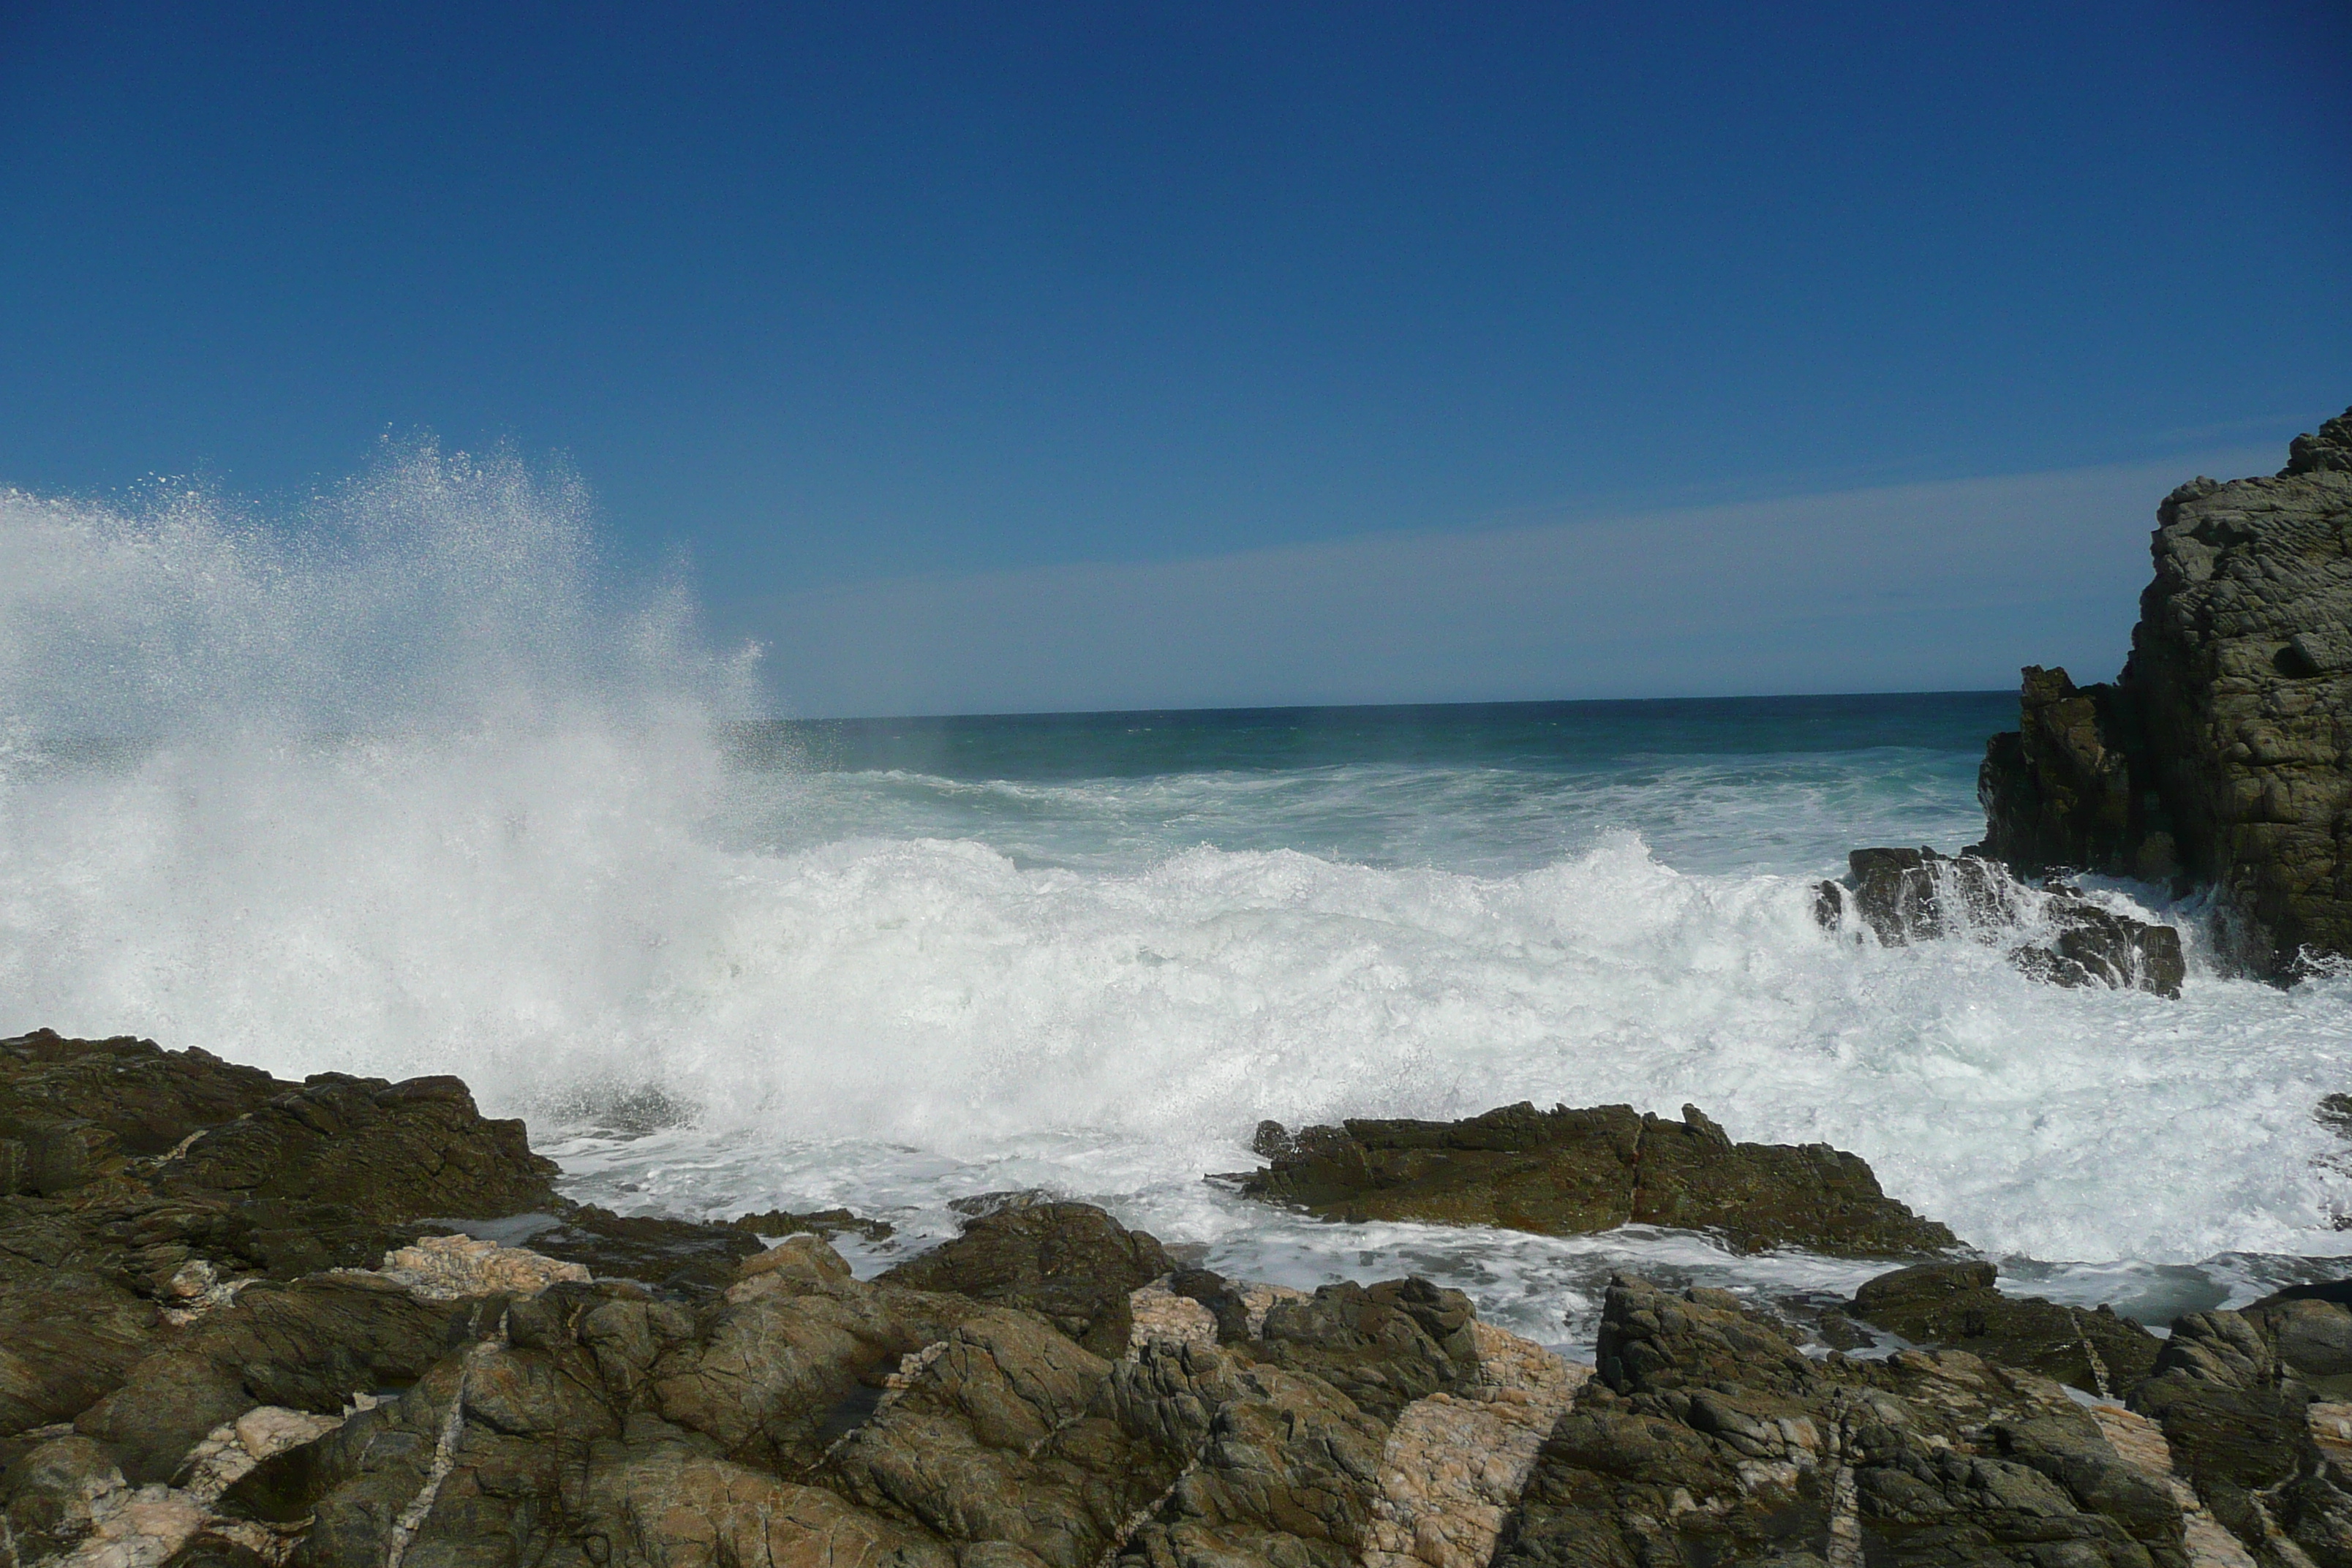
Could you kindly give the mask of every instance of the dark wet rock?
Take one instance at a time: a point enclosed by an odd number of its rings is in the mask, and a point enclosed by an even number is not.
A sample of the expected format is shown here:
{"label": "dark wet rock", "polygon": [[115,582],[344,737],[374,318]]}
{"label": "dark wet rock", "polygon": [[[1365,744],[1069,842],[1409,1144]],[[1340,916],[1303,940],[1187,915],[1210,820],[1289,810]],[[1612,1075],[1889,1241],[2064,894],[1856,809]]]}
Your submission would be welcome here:
{"label": "dark wet rock", "polygon": [[1406,1404],[1434,1394],[1475,1383],[1479,1363],[1469,1326],[1475,1315],[1466,1298],[1457,1291],[1440,1289],[1423,1279],[1411,1279],[1366,1287],[1350,1282],[1322,1286],[1308,1299],[1276,1301],[1266,1313],[1257,1354],[1266,1363],[1314,1375],[1349,1396],[1360,1408],[1385,1422],[1393,1422]]}
{"label": "dark wet rock", "polygon": [[816,1461],[828,1415],[862,1388],[878,1389],[906,1356],[947,1338],[981,1309],[970,1300],[781,1268],[748,1279],[702,1312],[691,1339],[661,1354],[648,1372],[650,1408],[674,1426],[709,1436],[726,1457],[786,1473]]}
{"label": "dark wet rock", "polygon": [[2020,731],[1993,737],[1979,773],[1979,794],[1989,817],[1982,852],[2029,875],[2087,869],[2165,881],[2179,871],[2169,819],[2150,801],[2147,740],[2134,697],[2109,684],[2078,689],[2063,670],[2030,667],[2021,672]]}
{"label": "dark wet rock", "polygon": [[2104,1306],[2086,1310],[2035,1298],[2011,1298],[1996,1289],[1997,1269],[1988,1261],[1922,1264],[1881,1276],[1862,1286],[1850,1310],[1853,1316],[1918,1343],[1956,1348],[2006,1365],[2024,1368],[2094,1394],[2118,1398],[2152,1372],[2163,1342],[2135,1321]]}
{"label": "dark wet rock", "polygon": [[691,1295],[710,1295],[732,1282],[738,1265],[764,1249],[757,1233],[746,1228],[654,1215],[622,1215],[595,1205],[564,1205],[558,1222],[531,1231],[524,1244],[541,1255],[586,1266],[596,1278],[627,1278]]}
{"label": "dark wet rock", "polygon": [[88,1437],[68,1435],[39,1443],[0,1472],[0,1514],[16,1562],[34,1563],[63,1553],[91,1531],[93,1501],[124,1484],[111,1453]]}
{"label": "dark wet rock", "polygon": [[[1324,1378],[1258,1360],[1312,1362],[1375,1401],[1460,1379],[1467,1303],[1416,1281],[1336,1292],[1269,1343],[1253,1339],[1241,1294],[1211,1274],[1184,1281],[1233,1319],[1234,1351],[1166,1343],[1113,1361],[1127,1341],[1128,1292],[1173,1268],[1160,1244],[1089,1207],[1013,1194],[981,1205],[963,1236],[881,1282],[862,1283],[814,1231],[856,1216],[761,1215],[732,1226],[621,1215],[562,1201],[514,1124],[485,1121],[455,1079],[392,1084],[326,1074],[296,1087],[135,1041],[81,1043],[41,1036],[0,1060],[21,1109],[28,1082],[48,1098],[11,1124],[11,1194],[0,1198],[0,1504],[20,1542],[78,1531],[72,1497],[182,1480],[259,1405],[313,1413],[327,1435],[266,1455],[222,1494],[164,1493],[177,1523],[143,1550],[188,1567],[264,1562],[255,1544],[298,1536],[297,1564],[706,1563],[834,1563],[841,1555],[909,1564],[1094,1564],[1136,1544],[1148,1523],[1162,1553],[1215,1543],[1272,1562],[1351,1562],[1373,1499],[1383,1423]],[[141,1115],[65,1115],[106,1108],[91,1083],[160,1083]],[[321,1264],[369,1263],[391,1243],[404,1247],[399,1270],[272,1279]],[[482,1232],[482,1251],[428,1244],[448,1231]],[[546,1258],[584,1261],[601,1279],[569,1281]],[[529,1243],[542,1258],[494,1255],[488,1243]],[[796,1234],[763,1248],[761,1226]]]}
{"label": "dark wet rock", "polygon": [[[1818,884],[1815,907],[1817,921],[1831,931],[1867,930],[1884,945],[1899,946],[1920,941],[1966,936],[1992,946],[2015,943],[2011,960],[2030,977],[2051,984],[2142,989],[2177,998],[2187,970],[2178,928],[2138,921],[2104,909],[2064,883],[2035,889],[2017,880],[2001,863],[1972,853],[1948,858],[1925,847],[1852,851],[1847,879]],[[2048,940],[2019,942],[2026,931],[2049,931]]]}
{"label": "dark wet rock", "polygon": [[2346,746],[2341,716],[2352,707],[2352,478],[2336,460],[2352,440],[2352,410],[2295,441],[2280,474],[2222,484],[2201,477],[2175,489],[2158,509],[2153,581],[2143,594],[2129,658],[2116,684],[2076,689],[2063,670],[2026,670],[2019,730],[1992,739],[1979,778],[1989,822],[1984,851],[2028,873],[2075,869],[2213,885],[2239,935],[2238,957],[2256,973],[2291,975],[2302,953],[2352,954],[2352,856],[2345,818],[2352,801],[2352,751]]}
{"label": "dark wet rock", "polygon": [[2344,1298],[2351,1282],[2337,1282],[2332,1287],[2303,1288],[2301,1293],[2281,1292],[2243,1308],[2241,1315],[2253,1324],[2284,1370],[2330,1398],[2341,1399],[2352,1394],[2352,1306]]}
{"label": "dark wet rock", "polygon": [[958,1557],[948,1546],[821,1489],[794,1483],[701,1453],[684,1442],[654,1440],[599,1444],[588,1477],[580,1557],[571,1562],[660,1563],[666,1568],[729,1568],[755,1563],[771,1568],[846,1568],[868,1564],[902,1568],[953,1568]]}
{"label": "dark wet rock", "polygon": [[1784,1146],[1736,1143],[1694,1107],[1674,1122],[1622,1106],[1541,1111],[1524,1102],[1456,1122],[1354,1120],[1339,1128],[1307,1128],[1291,1139],[1293,1152],[1240,1181],[1243,1192],[1334,1217],[1487,1225],[1551,1235],[1585,1234],[1638,1222],[1712,1231],[1742,1251],[1798,1246],[1842,1255],[1898,1257],[1939,1251],[1958,1245],[1950,1231],[1884,1194],[1864,1161],[1825,1145]]}
{"label": "dark wet rock", "polygon": [[76,1431],[110,1446],[133,1485],[169,1479],[196,1442],[218,1424],[264,1404],[330,1415],[341,1411],[352,1396],[407,1384],[443,1357],[481,1310],[423,1301],[375,1279],[330,1277],[286,1285],[257,1284],[185,1332],[171,1336],[127,1372],[120,1386],[89,1406],[75,1419]]}
{"label": "dark wet rock", "polygon": [[[69,1039],[47,1029],[0,1042],[0,1138],[13,1142],[16,1151],[0,1155],[0,1192],[58,1192],[130,1160],[151,1160],[168,1153],[195,1132],[253,1111],[296,1088],[258,1069],[230,1064],[198,1049],[167,1053],[152,1042],[124,1037],[98,1041]],[[71,1163],[79,1159],[82,1169],[68,1180],[61,1168],[40,1180],[43,1164]],[[79,1145],[79,1153],[68,1152],[61,1143]]]}
{"label": "dark wet rock", "polygon": [[2022,889],[2000,864],[1971,855],[1947,857],[1926,848],[1867,848],[1849,853],[1849,874],[1843,882],[1822,882],[1817,889],[1817,915],[1824,926],[1836,930],[1849,912],[1886,946],[1904,945],[1916,941],[2003,931],[2015,925],[2025,906]]}
{"label": "dark wet rock", "polygon": [[955,1292],[976,1300],[1034,1310],[1098,1355],[1116,1356],[1126,1349],[1130,1322],[1129,1292],[1172,1271],[1172,1262],[1150,1233],[1128,1230],[1102,1210],[1082,1204],[1045,1202],[1003,1207],[971,1219],[961,1236],[881,1275],[882,1281],[913,1289]]}
{"label": "dark wet rock", "polygon": [[2311,1393],[2287,1373],[2258,1321],[2234,1310],[2187,1314],[2176,1321],[2150,1377],[2131,1394],[2133,1408],[2160,1422],[2176,1462],[2217,1519],[2242,1540],[2258,1546],[2258,1562],[2294,1561],[2264,1544],[2283,1535],[2311,1561],[2329,1568],[2352,1563],[2352,1477],[2320,1451],[2307,1417]]}
{"label": "dark wet rock", "polygon": [[38,1272],[41,1254],[17,1226],[0,1227],[0,1258],[9,1258],[11,1247],[26,1248],[13,1255],[25,1273],[0,1268],[0,1436],[70,1419],[120,1384],[131,1367],[149,1354],[159,1318],[154,1303],[67,1265]]}
{"label": "dark wet rock", "polygon": [[[1149,1346],[1135,1383],[1160,1378],[1164,1407],[1188,1415],[1196,1404],[1213,1411],[1195,1461],[1181,1473],[1167,1497],[1129,1535],[1118,1560],[1124,1568],[1184,1568],[1220,1563],[1295,1565],[1298,1568],[1353,1568],[1363,1550],[1380,1487],[1378,1474],[1386,1426],[1326,1383],[1265,1365],[1218,1364],[1210,1352]],[[1185,1382],[1217,1396],[1213,1405],[1188,1392]]]}
{"label": "dark wet rock", "polygon": [[1842,1310],[1832,1308],[1821,1310],[1815,1319],[1815,1331],[1822,1343],[1832,1349],[1848,1352],[1876,1347],[1878,1337],[1855,1322]]}
{"label": "dark wet rock", "polygon": [[1203,1268],[1178,1268],[1168,1279],[1171,1293],[1199,1302],[1213,1314],[1219,1342],[1228,1344],[1248,1341],[1252,1337],[1249,1307],[1242,1292],[1221,1274]]}
{"label": "dark wet rock", "polygon": [[2012,962],[2031,978],[2067,987],[2100,984],[2112,989],[2139,989],[2177,999],[2186,974],[2186,963],[2177,928],[2139,921],[2079,900],[2053,900],[2051,918],[2061,928],[2051,942],[2028,944],[2011,954]]}
{"label": "dark wet rock", "polygon": [[1112,1415],[1105,1393],[1112,1367],[1032,1316],[999,1312],[960,1328],[898,1400],[844,1440],[828,1465],[845,1498],[956,1543],[1005,1542],[1058,1568],[1083,1568],[1119,1544],[1135,1516],[1165,1491],[1183,1462],[1181,1452],[1136,1444]]}
{"label": "dark wet rock", "polygon": [[[1094,1355],[1034,1312],[851,1279],[819,1240],[802,1237],[699,1309],[621,1283],[562,1284],[507,1308],[499,1333],[456,1348],[392,1403],[359,1414],[328,1436],[266,1461],[229,1490],[222,1509],[235,1517],[312,1523],[295,1561],[325,1568],[377,1568],[393,1554],[410,1563],[895,1563],[912,1568],[994,1563],[1081,1568],[1106,1562],[1355,1563],[1371,1515],[1385,1426],[1324,1380],[1195,1344],[1155,1342],[1116,1363]],[[1451,1338],[1455,1304],[1424,1285],[1373,1291],[1400,1300]],[[824,1421],[850,1403],[858,1413],[828,1437]],[[880,1399],[849,1396],[883,1382]]]}
{"label": "dark wet rock", "polygon": [[530,1152],[522,1121],[481,1118],[464,1082],[452,1077],[426,1077],[399,1082],[322,1073],[259,1109],[202,1133],[160,1168],[156,1184],[164,1192],[227,1196],[242,1204],[260,1222],[332,1209],[359,1221],[394,1223],[434,1215],[501,1216],[551,1205],[554,1163]]}
{"label": "dark wet rock", "polygon": [[1602,1314],[1601,1372],[1546,1442],[1510,1542],[1497,1561],[1507,1568],[1630,1568],[1656,1563],[1865,1563],[1874,1564],[2184,1564],[2184,1521],[2158,1479],[2133,1468],[2055,1383],[1958,1352],[1904,1352],[1884,1363],[1803,1356],[1787,1329],[1720,1291],[1670,1292],[1622,1277],[1612,1282]]}

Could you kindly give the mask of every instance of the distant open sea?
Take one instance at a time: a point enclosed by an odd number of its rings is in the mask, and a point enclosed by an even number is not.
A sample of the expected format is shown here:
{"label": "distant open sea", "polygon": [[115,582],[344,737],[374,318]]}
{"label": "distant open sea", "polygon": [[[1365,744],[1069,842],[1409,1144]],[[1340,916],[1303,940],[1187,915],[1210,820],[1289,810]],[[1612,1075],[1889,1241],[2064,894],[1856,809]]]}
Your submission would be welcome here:
{"label": "distant open sea", "polygon": [[1256,1122],[1467,1115],[1512,1101],[1706,1110],[1739,1140],[1829,1142],[1866,1157],[1887,1190],[2002,1263],[2006,1283],[2157,1321],[2341,1269],[2352,1179],[2315,1102],[2352,1087],[2352,979],[2274,989],[2214,973],[2201,910],[2156,889],[2100,883],[2095,894],[2183,924],[2191,968],[2182,998],[2038,985],[1975,942],[1857,946],[1815,927],[1811,886],[1863,845],[1964,846],[1981,833],[1974,774],[1987,735],[2015,721],[2006,692],[714,724],[739,686],[655,606],[630,623],[578,584],[579,536],[516,476],[454,468],[428,453],[339,502],[361,521],[347,547],[294,549],[202,512],[158,520],[0,495],[17,595],[1,605],[0,1028],[138,1033],[280,1072],[461,1073],[491,1112],[524,1115],[580,1198],[698,1215],[848,1205],[899,1227],[852,1260],[869,1272],[955,1228],[953,1199],[1030,1188],[1098,1203],[1227,1273],[1297,1285],[1417,1271],[1468,1291],[1488,1315],[1547,1342],[1586,1346],[1612,1269],[1798,1298],[1848,1293],[1875,1266],[1798,1253],[1738,1258],[1703,1236],[1635,1229],[1571,1240],[1403,1224],[1324,1224],[1239,1199],[1202,1177],[1248,1167]]}

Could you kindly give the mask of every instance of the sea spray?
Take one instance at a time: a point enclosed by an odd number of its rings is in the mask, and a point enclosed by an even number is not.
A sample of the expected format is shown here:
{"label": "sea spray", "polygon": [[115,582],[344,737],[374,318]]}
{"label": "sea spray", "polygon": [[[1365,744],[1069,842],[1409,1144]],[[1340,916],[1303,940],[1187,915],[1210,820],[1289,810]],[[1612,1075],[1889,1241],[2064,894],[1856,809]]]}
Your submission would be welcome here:
{"label": "sea spray", "polygon": [[724,784],[709,725],[749,702],[749,663],[712,656],[696,640],[691,605],[675,583],[634,584],[600,565],[581,487],[504,455],[481,461],[422,444],[392,449],[361,478],[269,521],[208,491],[158,484],[122,507],[0,493],[0,707],[8,726],[0,779],[0,981],[12,1021],[101,1033],[127,1028],[295,1072],[466,1070],[488,1050],[528,1054],[591,1034],[620,1054],[655,952],[690,922],[711,875],[694,833]]}
{"label": "sea spray", "polygon": [[[898,1216],[908,1246],[951,1223],[950,1198],[1033,1184],[1096,1199],[1235,1268],[1299,1282],[1408,1266],[1464,1285],[1526,1326],[1558,1325],[1615,1261],[1809,1289],[1849,1289],[1854,1266],[1801,1258],[1737,1260],[1691,1237],[1560,1243],[1426,1228],[1315,1226],[1230,1198],[1200,1178],[1243,1163],[1255,1121],[1466,1114],[1512,1100],[1704,1107],[1742,1140],[1825,1141],[1868,1157],[1889,1192],[1996,1254],[2099,1264],[2103,1283],[2223,1254],[2340,1251],[2341,1147],[2310,1110],[2346,1082],[2352,980],[2329,976],[2282,992],[2193,970],[2183,999],[2037,985],[1979,942],[1842,943],[1812,924],[1809,882],[1845,844],[1955,839],[1970,829],[1973,730],[1937,746],[1818,748],[1768,705],[1745,712],[1740,753],[1651,726],[1638,746],[1612,750],[1606,715],[1555,714],[1559,757],[1534,730],[1475,755],[1420,738],[1403,759],[1318,757],[1309,734],[1281,766],[1220,759],[1211,721],[1141,771],[1042,764],[1030,778],[730,759],[709,721],[752,710],[746,667],[706,650],[675,585],[635,584],[602,568],[579,488],[506,458],[477,462],[413,447],[289,519],[173,489],[121,508],[10,495],[0,505],[0,654],[10,744],[0,785],[0,1028],[141,1033],[277,1069],[462,1073],[493,1110],[530,1115],[588,1194],[625,1206],[723,1212],[845,1203]],[[2114,885],[2099,894],[2150,914],[2151,890]]]}

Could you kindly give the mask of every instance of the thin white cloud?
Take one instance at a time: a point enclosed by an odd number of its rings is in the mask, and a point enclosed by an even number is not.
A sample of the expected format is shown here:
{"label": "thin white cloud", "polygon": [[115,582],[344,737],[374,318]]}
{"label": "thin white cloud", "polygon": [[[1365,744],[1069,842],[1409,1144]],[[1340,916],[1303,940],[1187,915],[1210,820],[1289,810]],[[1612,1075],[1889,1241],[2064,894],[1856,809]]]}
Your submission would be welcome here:
{"label": "thin white cloud", "polygon": [[829,715],[1964,689],[2010,686],[2021,663],[2067,664],[2083,679],[2112,678],[2127,647],[2158,500],[2189,474],[2270,471],[2275,452],[2240,448],[2163,462],[1888,488],[1474,532],[1389,534],[1177,562],[1064,564],[962,576],[882,581],[765,601],[753,622],[789,711]]}

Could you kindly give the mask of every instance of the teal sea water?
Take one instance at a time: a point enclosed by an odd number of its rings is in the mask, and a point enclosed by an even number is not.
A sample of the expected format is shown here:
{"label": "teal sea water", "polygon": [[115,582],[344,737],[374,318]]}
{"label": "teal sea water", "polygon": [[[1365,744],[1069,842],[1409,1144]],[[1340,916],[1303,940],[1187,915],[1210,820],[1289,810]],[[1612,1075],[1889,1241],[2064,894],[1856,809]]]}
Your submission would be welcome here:
{"label": "teal sea water", "polygon": [[815,786],[775,828],[845,836],[866,830],[982,839],[1025,864],[1129,868],[1186,849],[1293,850],[1367,865],[1507,874],[1536,868],[1611,830],[1637,833],[1658,858],[1684,871],[1835,873],[1859,843],[1947,841],[1982,828],[1973,794],[1985,736],[2016,721],[2013,693],[1950,693],[1014,715],[761,723],[729,730],[730,760],[742,770],[804,775]]}
{"label": "teal sea water", "polygon": [[954,1228],[957,1198],[1032,1188],[1099,1203],[1229,1273],[1298,1285],[1416,1270],[1470,1291],[1487,1313],[1546,1342],[1582,1343],[1612,1268],[1785,1296],[1845,1293],[1880,1266],[1798,1254],[1735,1258],[1706,1236],[1636,1229],[1570,1240],[1419,1226],[1322,1224],[1239,1200],[1203,1176],[1245,1167],[1257,1121],[1467,1115],[1509,1101],[1704,1108],[1740,1140],[1830,1142],[1869,1159],[1886,1189],[2000,1261],[2011,1284],[2157,1319],[2342,1270],[2352,1198],[2345,1145],[2311,1113],[2352,1077],[2352,979],[2325,975],[2284,992],[2216,973],[2201,910],[2145,886],[2094,884],[2095,897],[2183,925],[2191,969],[2183,997],[2045,987],[1969,940],[1886,949],[1819,930],[1811,889],[1861,845],[1965,846],[1981,833],[1974,770],[2015,700],[1991,693],[791,722],[761,720],[752,668],[706,647],[688,602],[601,574],[578,500],[519,470],[421,453],[352,484],[298,531],[255,528],[201,495],[132,509],[0,494],[0,1029],[142,1034],[278,1070],[462,1074],[492,1112],[526,1115],[580,1195],[625,1208],[712,1215],[848,1205],[900,1227],[854,1260],[870,1271]]}

